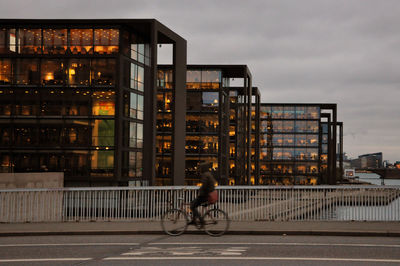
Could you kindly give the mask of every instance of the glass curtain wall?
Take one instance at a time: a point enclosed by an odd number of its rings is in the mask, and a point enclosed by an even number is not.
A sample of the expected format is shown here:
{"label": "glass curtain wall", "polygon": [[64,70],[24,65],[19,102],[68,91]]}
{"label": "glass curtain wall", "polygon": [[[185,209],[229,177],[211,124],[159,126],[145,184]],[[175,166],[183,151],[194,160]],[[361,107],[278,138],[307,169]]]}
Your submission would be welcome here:
{"label": "glass curtain wall", "polygon": [[185,183],[188,185],[195,185],[199,184],[200,178],[197,169],[199,163],[208,162],[210,163],[212,173],[217,177],[219,169],[220,135],[221,108],[222,96],[222,79],[220,70],[206,69],[189,69],[187,72],[187,104],[186,127],[186,152]]}
{"label": "glass curtain wall", "polygon": [[[7,152],[2,153],[2,172],[64,171],[66,186],[78,180],[84,181],[86,185],[98,182],[105,182],[115,175],[114,160],[115,143],[116,77],[116,55],[119,49],[119,29],[67,28],[36,28],[0,29],[0,124],[8,124],[7,129],[1,129],[2,139],[0,146],[9,148]],[[8,56],[14,53],[21,54],[17,58]],[[13,123],[9,124],[10,115],[14,118]]]}
{"label": "glass curtain wall", "polygon": [[281,105],[283,106],[262,104],[260,114],[261,118],[260,137],[260,142],[261,152],[260,156],[261,172],[261,183],[266,184],[290,185],[295,184],[317,184],[320,174],[319,165],[320,157],[319,152],[320,142],[319,138],[320,122],[320,106]]}
{"label": "glass curtain wall", "polygon": [[[122,174],[124,179],[128,180],[129,185],[148,185],[149,181],[143,175],[143,149],[144,129],[143,125],[144,113],[144,101],[145,79],[145,73],[149,72],[150,52],[148,41],[142,38],[136,34],[128,31],[123,31],[121,38],[122,44],[123,64],[122,68],[123,76],[123,102],[124,108],[123,137],[123,159]],[[97,51],[108,52],[112,52],[115,48],[112,43],[102,42],[103,48],[97,48]]]}
{"label": "glass curtain wall", "polygon": [[156,148],[156,185],[172,185],[172,149],[173,119],[174,93],[173,70],[159,70],[158,73],[157,88],[158,86],[157,95],[157,125]]}

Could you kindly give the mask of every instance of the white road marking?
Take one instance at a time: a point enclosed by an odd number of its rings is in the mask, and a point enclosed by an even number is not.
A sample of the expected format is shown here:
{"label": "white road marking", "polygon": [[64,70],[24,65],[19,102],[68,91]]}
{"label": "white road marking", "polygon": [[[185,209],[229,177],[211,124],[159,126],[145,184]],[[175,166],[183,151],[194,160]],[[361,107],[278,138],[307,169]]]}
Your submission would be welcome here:
{"label": "white road marking", "polygon": [[338,246],[361,247],[383,247],[396,248],[400,248],[400,245],[394,244],[373,244],[351,243],[276,243],[234,243],[230,242],[224,243],[217,243],[213,242],[205,243],[189,243],[169,242],[171,243],[165,242],[161,242],[163,243],[149,243],[149,245],[254,245],[252,246],[257,245],[280,246]]}
{"label": "white road marking", "polygon": [[299,257],[109,257],[102,259],[107,261],[116,260],[270,260],[293,261],[343,261],[350,262],[348,261],[357,262],[381,262],[396,263],[400,263],[400,259],[375,259],[353,258],[317,258],[309,257],[311,258]]}
{"label": "white road marking", "polygon": [[93,258],[38,258],[36,259],[0,259],[0,263],[13,262],[38,262],[55,261],[84,261],[93,260]]}
{"label": "white road marking", "polygon": [[136,246],[140,244],[138,243],[52,243],[36,244],[32,243],[34,244],[0,244],[0,247],[34,247],[53,246],[130,246],[134,245]]}

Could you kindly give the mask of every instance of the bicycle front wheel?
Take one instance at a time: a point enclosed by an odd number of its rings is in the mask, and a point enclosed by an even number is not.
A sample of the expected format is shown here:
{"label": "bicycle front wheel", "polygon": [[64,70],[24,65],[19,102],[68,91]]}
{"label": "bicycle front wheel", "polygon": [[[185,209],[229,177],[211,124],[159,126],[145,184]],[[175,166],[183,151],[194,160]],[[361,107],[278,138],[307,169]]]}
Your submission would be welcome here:
{"label": "bicycle front wheel", "polygon": [[219,209],[210,209],[205,213],[203,217],[204,221],[204,229],[206,233],[212,236],[220,236],[227,232],[227,231],[229,227],[229,222],[228,215],[223,211]]}
{"label": "bicycle front wheel", "polygon": [[186,231],[188,224],[188,219],[187,214],[183,211],[179,209],[172,209],[168,211],[162,216],[161,220],[161,224],[162,228],[166,234],[173,236],[177,236],[180,235]]}

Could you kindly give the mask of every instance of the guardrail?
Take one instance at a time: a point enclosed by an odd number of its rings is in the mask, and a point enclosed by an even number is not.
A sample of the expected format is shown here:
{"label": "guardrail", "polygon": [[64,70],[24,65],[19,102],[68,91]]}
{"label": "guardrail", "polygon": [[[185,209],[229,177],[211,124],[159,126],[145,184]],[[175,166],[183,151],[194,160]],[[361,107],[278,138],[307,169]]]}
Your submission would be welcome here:
{"label": "guardrail", "polygon": [[[231,219],[235,221],[349,221],[355,220],[362,221],[400,221],[400,186],[296,186],[292,187],[278,186],[218,186],[219,198],[218,207],[226,211]],[[12,223],[17,222],[47,222],[80,221],[153,221],[159,220],[162,214],[173,204],[177,204],[178,197],[184,197],[188,203],[197,195],[198,187],[112,187],[90,188],[36,189],[18,189],[0,190],[0,222]]]}

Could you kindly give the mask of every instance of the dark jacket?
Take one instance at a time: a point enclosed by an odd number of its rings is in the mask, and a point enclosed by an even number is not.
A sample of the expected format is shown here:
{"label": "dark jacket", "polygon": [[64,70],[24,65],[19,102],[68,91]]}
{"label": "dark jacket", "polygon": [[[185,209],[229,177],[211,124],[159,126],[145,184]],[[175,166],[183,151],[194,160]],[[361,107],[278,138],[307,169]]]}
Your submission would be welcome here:
{"label": "dark jacket", "polygon": [[208,194],[213,191],[215,190],[215,185],[216,181],[210,171],[208,167],[203,165],[200,165],[201,178],[201,182],[202,184],[200,188],[199,195],[199,197],[208,197]]}

